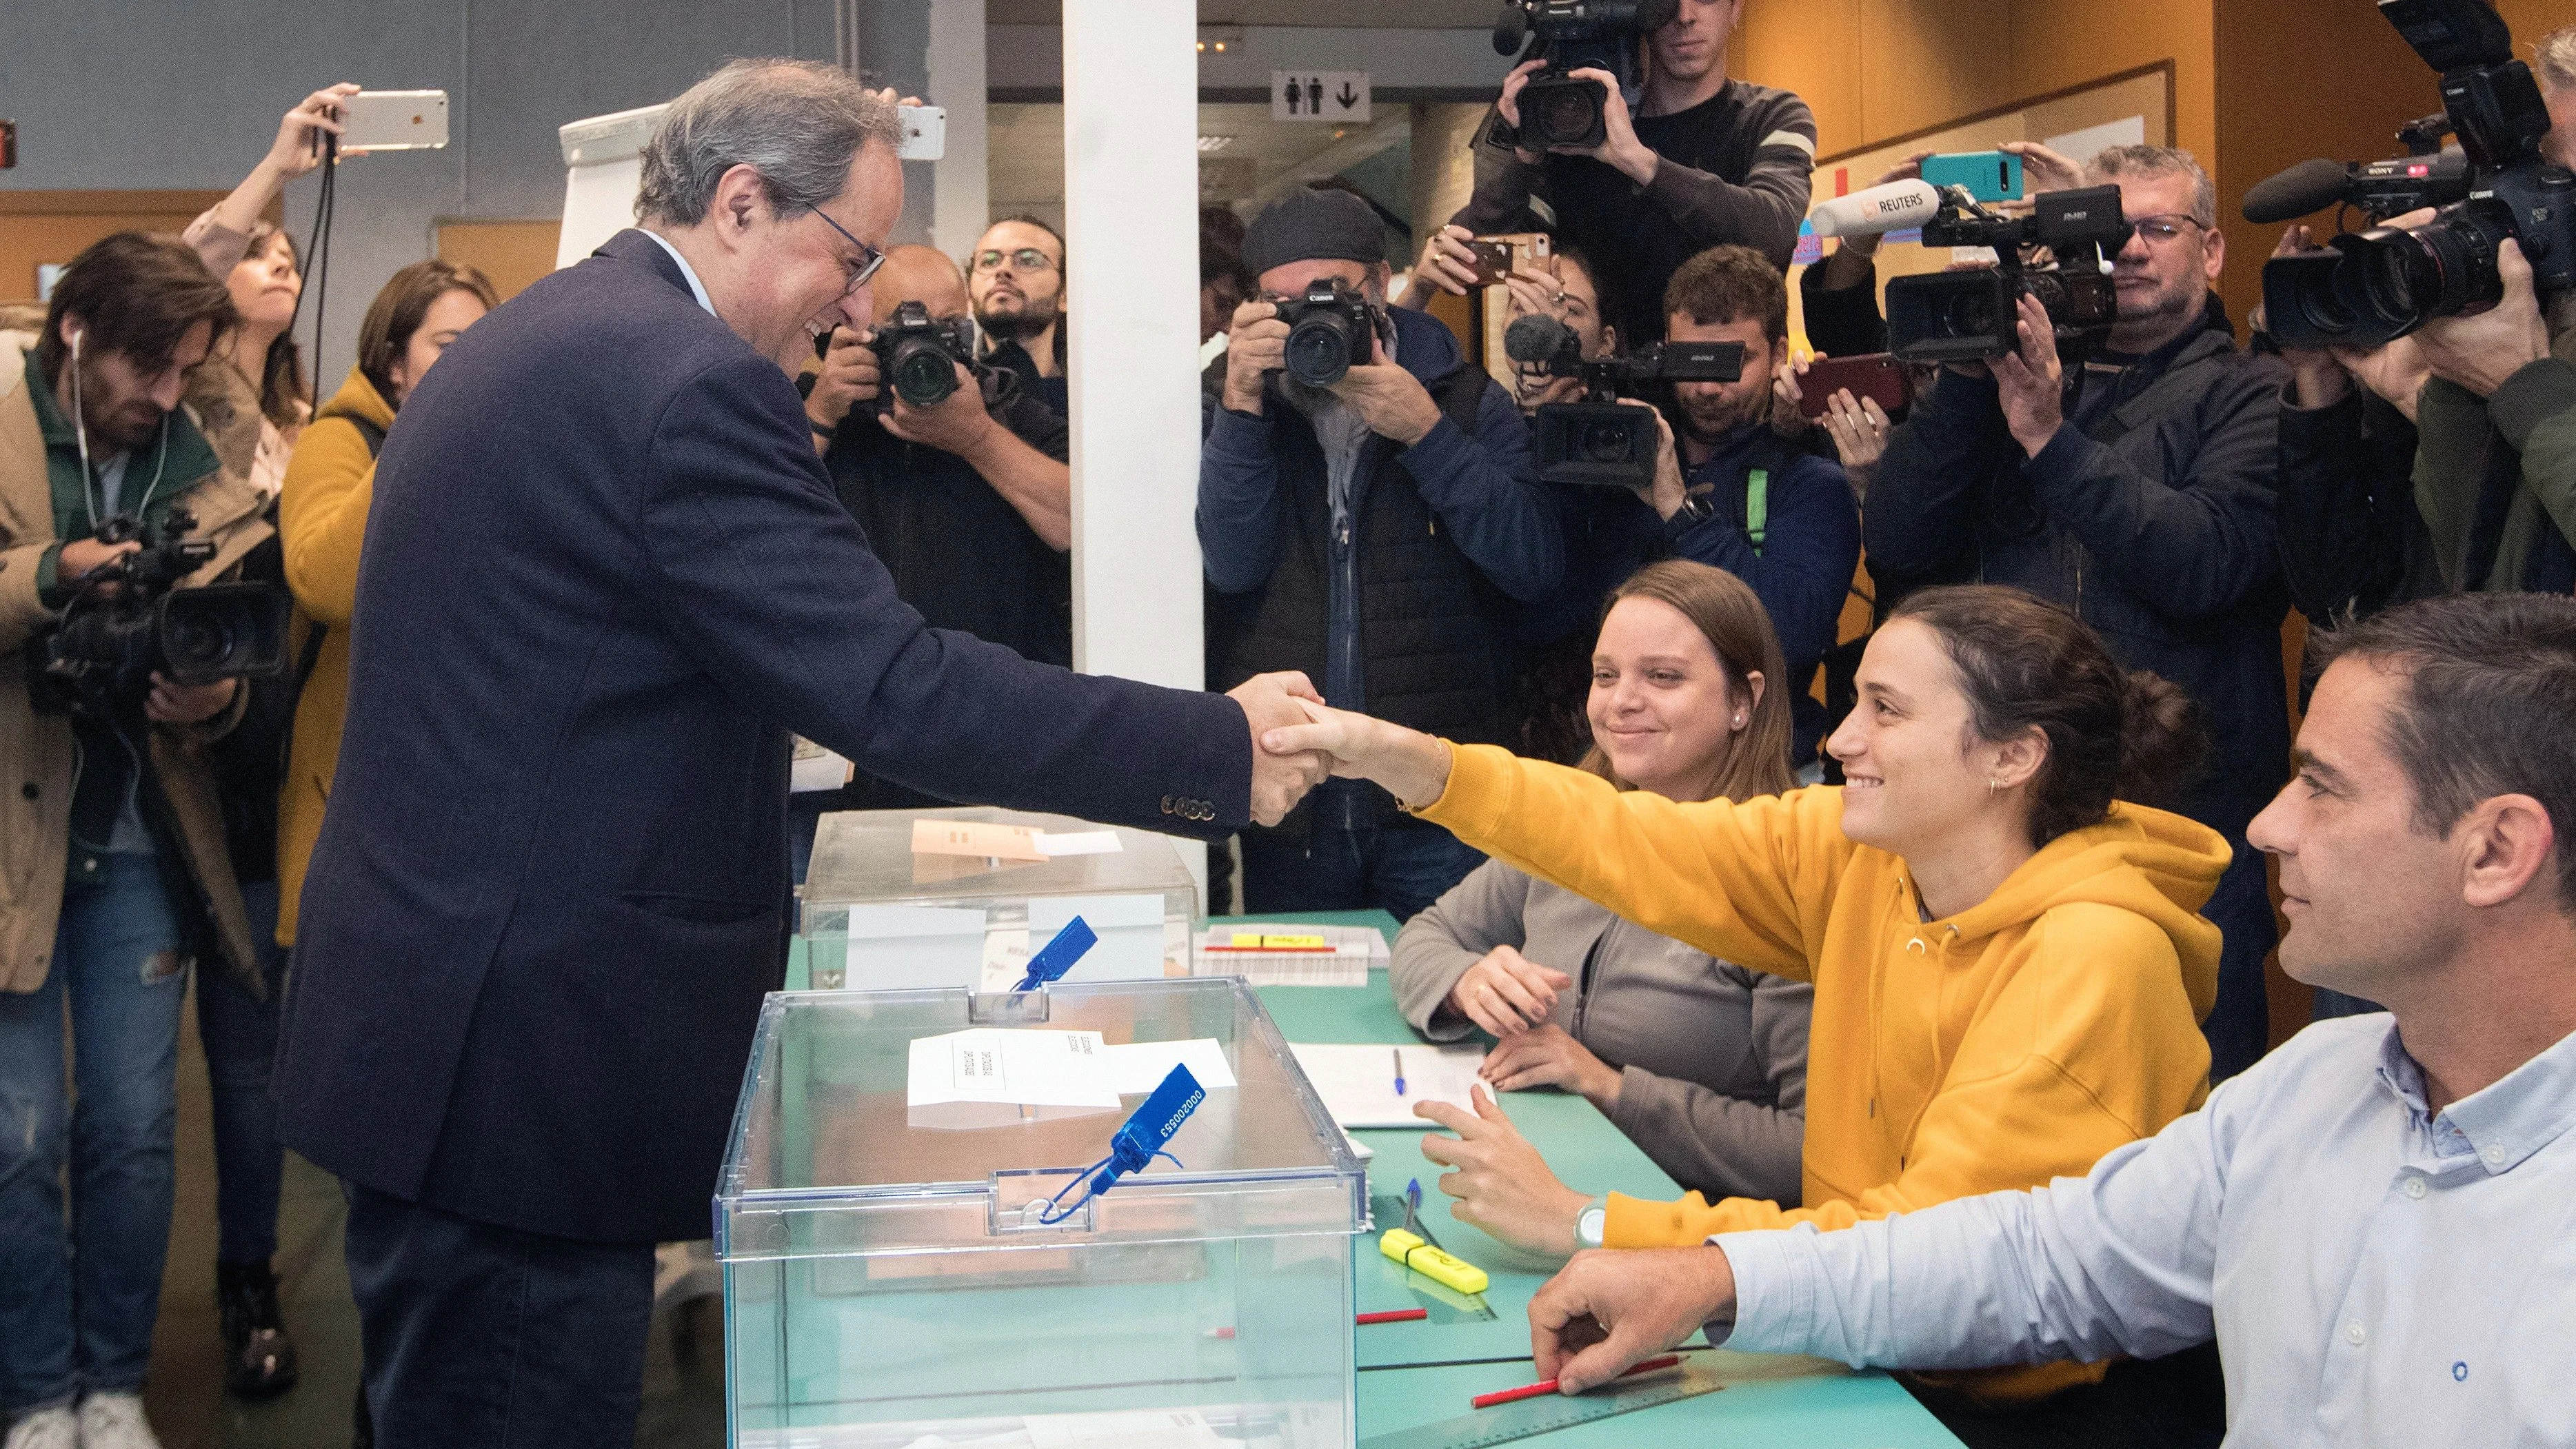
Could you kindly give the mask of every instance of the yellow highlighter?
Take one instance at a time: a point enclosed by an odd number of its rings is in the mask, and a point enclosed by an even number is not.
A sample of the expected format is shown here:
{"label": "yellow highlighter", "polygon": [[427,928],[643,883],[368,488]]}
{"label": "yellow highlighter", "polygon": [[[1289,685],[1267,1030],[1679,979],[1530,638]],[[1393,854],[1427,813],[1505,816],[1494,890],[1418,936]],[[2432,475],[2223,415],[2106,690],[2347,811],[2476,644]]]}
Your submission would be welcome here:
{"label": "yellow highlighter", "polygon": [[1485,1271],[1426,1242],[1422,1237],[1400,1228],[1385,1231],[1380,1240],[1381,1254],[1443,1285],[1463,1293],[1480,1295],[1489,1287],[1489,1279]]}

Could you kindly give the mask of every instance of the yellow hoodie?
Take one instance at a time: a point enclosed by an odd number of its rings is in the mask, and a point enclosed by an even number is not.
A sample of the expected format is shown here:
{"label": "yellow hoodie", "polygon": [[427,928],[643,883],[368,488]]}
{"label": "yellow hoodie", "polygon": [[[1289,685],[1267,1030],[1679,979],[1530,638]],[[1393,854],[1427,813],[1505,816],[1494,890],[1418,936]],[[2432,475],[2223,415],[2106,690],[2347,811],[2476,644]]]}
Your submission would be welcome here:
{"label": "yellow hoodie", "polygon": [[389,430],[395,411],[355,366],[343,386],[307,426],[290,461],[278,506],[287,583],[308,628],[316,622],[327,629],[314,669],[299,698],[280,806],[278,856],[280,903],[277,936],[280,945],[293,947],[302,884],[319,831],[336,764],[349,681],[350,629],[361,543],[372,499],[374,452],[352,418]]}
{"label": "yellow hoodie", "polygon": [[[1988,1191],[2025,1188],[2084,1173],[2110,1148],[2154,1133],[2205,1097],[2208,1051],[2197,1024],[2214,1003],[2221,932],[2199,915],[2231,854],[2218,833],[2167,812],[2119,803],[2107,821],[2051,841],[1974,908],[1927,922],[1903,860],[1842,835],[1840,789],[1818,787],[1741,802],[1677,803],[1648,791],[1621,792],[1591,774],[1473,745],[1457,748],[1445,795],[1419,813],[1500,860],[1592,899],[1642,926],[1738,964],[1816,985],[1808,1057],[1802,1208],[1746,1199],[1657,1203],[1612,1195],[1604,1237],[1613,1248],[1697,1244],[1713,1233],[1812,1223],[1827,1230]],[[2001,1398],[2049,1391],[2097,1373],[2047,1366],[1971,1377],[1978,1391]]]}

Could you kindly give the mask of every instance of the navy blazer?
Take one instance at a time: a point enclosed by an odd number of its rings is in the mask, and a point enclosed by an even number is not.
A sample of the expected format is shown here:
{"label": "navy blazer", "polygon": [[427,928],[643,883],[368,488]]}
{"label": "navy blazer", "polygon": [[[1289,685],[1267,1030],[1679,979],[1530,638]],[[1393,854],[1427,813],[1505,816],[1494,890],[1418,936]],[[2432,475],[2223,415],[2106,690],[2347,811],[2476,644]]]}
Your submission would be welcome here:
{"label": "navy blazer", "polygon": [[281,1138],[322,1167],[376,1189],[484,1222],[605,1243],[701,1238],[760,1002],[782,976],[789,730],[849,755],[866,772],[939,795],[1214,838],[1247,823],[1252,741],[1232,700],[1043,667],[969,636],[932,629],[904,602],[832,489],[790,379],[693,300],[679,268],[653,239],[630,229],[574,267],[543,279],[462,336],[403,406],[379,462],[358,579],[349,708],[338,767],[303,901],[280,1058]]}

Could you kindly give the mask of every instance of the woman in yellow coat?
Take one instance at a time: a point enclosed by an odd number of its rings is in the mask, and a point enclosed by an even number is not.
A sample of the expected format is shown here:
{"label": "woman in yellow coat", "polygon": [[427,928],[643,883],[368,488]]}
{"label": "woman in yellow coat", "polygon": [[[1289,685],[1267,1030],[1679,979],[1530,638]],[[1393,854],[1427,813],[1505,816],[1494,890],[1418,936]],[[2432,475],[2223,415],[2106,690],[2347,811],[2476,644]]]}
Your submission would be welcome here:
{"label": "woman in yellow coat", "polygon": [[[1871,641],[1858,674],[1859,705],[1828,742],[1849,783],[1738,802],[1680,803],[1489,747],[1461,747],[1359,715],[1308,706],[1319,722],[1265,737],[1274,752],[1319,748],[1496,859],[1590,898],[1645,928],[1754,969],[1814,982],[1801,1207],[1747,1199],[1589,1202],[1558,1183],[1493,1106],[1474,1116],[1435,1109],[1465,1140],[1425,1144],[1460,1169],[1442,1180],[1460,1215],[1502,1240],[1539,1251],[1572,1252],[1590,1206],[1604,1247],[1690,1245],[1718,1232],[1809,1223],[1829,1229],[1973,1194],[2082,1174],[2110,1148],[2154,1133],[2205,1096],[2208,1053],[2197,1024],[2214,1001],[2220,932],[2197,915],[2230,858],[2221,836],[2179,816],[2114,798],[2163,795],[2198,764],[2201,737],[2178,690],[2148,675],[2123,675],[2092,631],[2061,609],[2005,587],[1955,587],[1914,594]],[[1965,1387],[1996,1399],[2029,1398],[2100,1373],[2059,1365],[1975,1375]]]}
{"label": "woman in yellow coat", "polygon": [[403,400],[454,338],[498,303],[491,283],[476,269],[427,260],[402,268],[381,291],[361,323],[358,360],[344,384],[305,429],[288,468],[278,505],[287,582],[299,609],[299,666],[307,671],[299,697],[280,809],[278,853],[280,896],[277,939],[293,946],[300,891],[329,794],[347,703],[350,633],[361,544],[371,500],[375,456]]}

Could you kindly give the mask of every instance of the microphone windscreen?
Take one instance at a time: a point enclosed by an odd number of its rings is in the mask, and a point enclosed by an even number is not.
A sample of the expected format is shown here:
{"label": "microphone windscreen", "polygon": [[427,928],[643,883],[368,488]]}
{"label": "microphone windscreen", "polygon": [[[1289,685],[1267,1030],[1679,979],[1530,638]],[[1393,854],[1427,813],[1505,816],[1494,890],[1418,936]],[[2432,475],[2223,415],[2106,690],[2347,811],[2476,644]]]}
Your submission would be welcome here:
{"label": "microphone windscreen", "polygon": [[1508,356],[1518,363],[1539,364],[1554,358],[1572,340],[1570,330],[1555,318],[1533,313],[1514,320],[1505,331],[1504,347]]}
{"label": "microphone windscreen", "polygon": [[2344,197],[2350,168],[2343,162],[2311,158],[2248,188],[2241,209],[2248,223],[2271,224],[2290,221],[2333,205]]}
{"label": "microphone windscreen", "polygon": [[1829,237],[1876,234],[1919,226],[1939,213],[1941,202],[1940,190],[1916,178],[1864,189],[1823,203],[1810,214],[1810,224],[1816,236]]}

